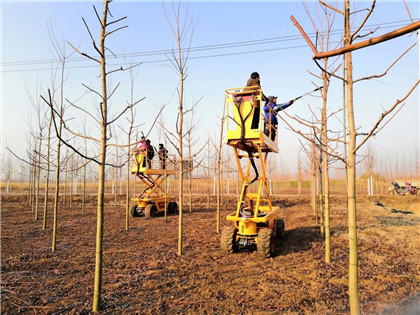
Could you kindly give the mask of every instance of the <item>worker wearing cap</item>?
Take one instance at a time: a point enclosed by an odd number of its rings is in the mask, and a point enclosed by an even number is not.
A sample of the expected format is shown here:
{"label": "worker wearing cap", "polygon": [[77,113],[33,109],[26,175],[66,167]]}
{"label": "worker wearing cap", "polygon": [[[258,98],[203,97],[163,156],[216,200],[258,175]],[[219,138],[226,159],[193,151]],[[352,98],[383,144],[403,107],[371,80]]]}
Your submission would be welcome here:
{"label": "worker wearing cap", "polygon": [[268,102],[266,102],[264,106],[265,120],[264,132],[268,137],[270,134],[270,128],[271,130],[271,140],[274,141],[276,136],[276,132],[278,123],[277,117],[276,117],[278,112],[285,109],[294,103],[294,100],[281,104],[277,105],[277,97],[273,96],[268,96]]}

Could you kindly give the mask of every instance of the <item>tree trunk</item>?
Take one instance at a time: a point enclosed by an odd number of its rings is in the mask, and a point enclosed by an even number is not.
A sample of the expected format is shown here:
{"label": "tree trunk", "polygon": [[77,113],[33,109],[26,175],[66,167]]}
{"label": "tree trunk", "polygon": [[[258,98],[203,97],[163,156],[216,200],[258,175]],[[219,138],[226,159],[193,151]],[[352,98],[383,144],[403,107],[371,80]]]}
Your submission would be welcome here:
{"label": "tree trunk", "polygon": [[[325,224],[324,219],[324,210],[323,191],[323,171],[320,163],[319,170],[319,187],[318,185],[319,191],[319,202],[320,212],[319,210],[320,216],[320,235],[324,237],[325,233],[324,224]],[[323,154],[321,150],[320,152],[321,156]]]}
{"label": "tree trunk", "polygon": [[31,199],[32,213],[35,213],[35,199],[36,191],[35,193],[36,185],[36,172],[37,168],[36,161],[35,155],[36,156],[35,150],[33,150],[33,159],[32,182],[32,190]]}
{"label": "tree trunk", "polygon": [[83,215],[85,211],[86,201],[86,165],[84,165],[83,168],[83,186],[82,191],[83,189],[82,204],[82,213]]}
{"label": "tree trunk", "polygon": [[[61,149],[61,140],[60,140],[62,132],[63,123],[62,119],[64,112],[64,77],[65,63],[65,59],[63,56],[62,63],[61,74],[60,97],[60,117],[58,134],[57,141],[56,169],[55,188],[54,204],[53,217],[53,226],[52,247],[52,251],[56,250],[57,227],[58,211],[59,200],[60,182],[60,169],[61,165],[60,161]],[[51,115],[54,115],[52,108],[51,110]]]}
{"label": "tree trunk", "polygon": [[32,184],[31,186],[32,180],[32,165],[30,165],[29,167],[29,171],[28,188],[28,206],[32,206]]}
{"label": "tree trunk", "polygon": [[317,224],[318,222],[318,217],[316,209],[316,156],[315,139],[315,135],[311,144],[311,162],[310,160],[311,166],[311,206],[313,210],[313,214],[314,214],[316,221]]}
{"label": "tree trunk", "polygon": [[217,170],[216,168],[217,174],[217,223],[216,232],[220,234],[220,221],[221,201],[222,203],[221,196],[221,163],[222,153],[223,135],[225,115],[225,112],[226,106],[223,107],[223,112],[221,120],[221,122],[218,152],[217,159]]}
{"label": "tree trunk", "polygon": [[104,209],[105,179],[106,146],[107,136],[107,102],[108,98],[107,94],[106,75],[105,48],[105,32],[107,23],[108,5],[108,0],[104,0],[104,6],[103,17],[101,23],[100,48],[101,56],[100,60],[101,64],[101,94],[102,98],[101,107],[102,118],[101,131],[100,155],[98,171],[98,194],[97,217],[96,249],[95,270],[94,291],[93,312],[98,312],[100,309],[101,296],[102,280],[102,255],[103,231]]}
{"label": "tree trunk", "polygon": [[129,230],[129,226],[130,206],[130,184],[131,168],[130,164],[131,152],[131,138],[132,124],[129,129],[128,136],[127,160],[127,164],[126,183],[126,215],[125,230],[127,231]]}
{"label": "tree trunk", "polygon": [[[114,204],[115,208],[117,206],[118,198],[118,170],[115,166],[114,169]],[[118,153],[118,149],[119,148],[115,147],[116,162],[115,162],[117,166],[119,164]]]}
{"label": "tree trunk", "polygon": [[32,159],[33,159],[33,163],[32,168],[33,166],[32,173],[31,191],[31,201],[32,213],[36,212],[35,211],[35,192],[36,174],[36,167],[35,154],[35,150],[33,150],[33,154]]}
{"label": "tree trunk", "polygon": [[211,181],[210,174],[210,139],[208,139],[207,146],[207,176],[207,209],[210,209],[210,179]]}
{"label": "tree trunk", "polygon": [[193,166],[192,161],[191,142],[191,136],[190,132],[192,131],[189,131],[188,143],[189,157],[189,169],[188,174],[189,178],[188,182],[189,190],[189,211],[191,214],[192,210],[192,164]]}
{"label": "tree trunk", "polygon": [[[220,233],[220,222],[221,202],[221,163],[220,158],[221,152],[219,152],[219,157],[217,162],[216,179],[216,197],[217,209],[216,232],[219,233]],[[219,150],[221,150],[220,146],[219,145]]]}
{"label": "tree trunk", "polygon": [[302,169],[300,155],[298,158],[298,195],[301,195],[302,181]]}
{"label": "tree trunk", "polygon": [[35,212],[35,220],[39,219],[38,218],[39,198],[39,187],[40,183],[41,163],[41,157],[42,135],[40,132],[40,137],[38,145],[37,161],[36,184],[36,193]]}
{"label": "tree trunk", "polygon": [[[353,107],[353,89],[352,66],[352,55],[349,51],[346,55],[346,63],[347,73],[346,77],[347,89],[347,114],[349,129],[348,165],[348,170],[347,187],[348,191],[347,195],[348,203],[349,246],[349,294],[350,314],[355,315],[360,314],[358,290],[358,256],[357,233],[356,202],[356,154],[355,150],[356,146],[356,132]],[[345,0],[345,46],[350,44],[350,20],[349,22],[350,13],[349,0]]]}
{"label": "tree trunk", "polygon": [[[54,202],[53,221],[53,226],[52,247],[52,251],[56,251],[57,226],[58,209],[59,199],[60,174],[60,161],[61,145],[61,141],[58,137],[57,142],[57,146],[56,167],[55,190]],[[60,119],[58,135],[59,134],[61,138],[62,127],[62,120]],[[61,107],[61,115],[63,111],[63,107]],[[51,111],[51,115],[53,115],[52,109]]]}
{"label": "tree trunk", "polygon": [[[179,139],[180,146],[179,151],[179,159],[178,163],[179,167],[179,198],[178,196],[179,202],[179,207],[178,205],[179,211],[178,232],[178,250],[177,254],[180,256],[182,255],[183,237],[183,190],[184,192],[183,185],[184,187],[183,180],[183,166],[182,159],[183,155],[182,144],[182,136],[180,136]],[[182,112],[181,105],[179,111]],[[180,119],[180,123],[181,125],[182,118]]]}
{"label": "tree trunk", "polygon": [[47,157],[46,155],[47,163],[47,167],[46,176],[45,187],[44,202],[43,221],[43,225],[42,229],[44,230],[46,229],[47,221],[47,208],[48,204],[49,186],[49,182],[50,162],[50,148],[51,132],[52,120],[52,116],[50,116],[49,124],[48,127],[47,148]]}
{"label": "tree trunk", "polygon": [[100,164],[98,168],[98,195],[97,218],[96,248],[95,272],[94,291],[93,312],[96,312],[100,310],[101,291],[102,283],[102,249],[103,233],[104,197],[105,189],[104,191],[105,183],[105,168],[106,146],[106,137],[103,136],[106,134],[106,125],[102,125],[101,130],[102,135],[101,144],[100,160]]}
{"label": "tree trunk", "polygon": [[70,176],[70,185],[69,189],[70,193],[70,208],[72,208],[73,197],[74,187],[74,174],[75,170],[74,159],[74,155],[72,155],[71,162],[71,172],[69,178]]}
{"label": "tree trunk", "polygon": [[[330,244],[330,204],[329,200],[330,196],[329,189],[329,177],[328,154],[327,119],[327,114],[326,110],[328,89],[328,82],[327,75],[324,71],[322,74],[324,88],[322,92],[323,103],[322,112],[322,144],[320,144],[324,147],[323,160],[323,183],[324,205],[324,210],[325,218],[324,222],[325,230],[325,263],[331,263]],[[327,61],[328,60],[324,59],[324,67],[327,68]]]}
{"label": "tree trunk", "polygon": [[[348,175],[347,168],[348,168],[347,157],[348,153],[347,152],[347,125],[346,120],[347,122],[346,112],[347,114],[346,107],[346,82],[347,81],[343,80],[343,150],[345,162],[344,164],[345,172],[345,178],[344,187],[345,195],[347,192],[347,179]],[[345,78],[346,74],[346,58],[344,53],[343,55],[343,78]]]}
{"label": "tree trunk", "polygon": [[[179,162],[178,160],[179,168],[179,216],[178,251],[178,256],[182,256],[183,238],[183,192],[184,188],[183,173],[184,172],[183,167],[183,133],[182,135],[183,129],[183,95],[184,79],[185,81],[183,70],[181,67],[180,72],[180,84],[179,107],[179,122],[178,131],[179,153]],[[178,55],[181,59],[181,48],[182,47],[178,46]]]}

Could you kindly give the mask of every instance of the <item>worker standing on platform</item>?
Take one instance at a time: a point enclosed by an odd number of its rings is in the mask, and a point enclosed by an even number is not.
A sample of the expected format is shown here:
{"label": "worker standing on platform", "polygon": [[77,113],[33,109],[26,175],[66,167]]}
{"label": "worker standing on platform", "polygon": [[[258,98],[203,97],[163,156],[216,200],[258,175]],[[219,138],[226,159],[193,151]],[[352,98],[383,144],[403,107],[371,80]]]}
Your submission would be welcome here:
{"label": "worker standing on platform", "polygon": [[[260,77],[258,72],[254,72],[252,73],[251,73],[250,77],[248,80],[246,85],[247,87],[252,86],[259,86],[261,89]],[[268,98],[262,92],[262,99],[264,102],[268,102]]]}
{"label": "worker standing on platform", "polygon": [[159,145],[158,154],[162,170],[166,168],[166,160],[168,157],[168,151],[161,142]]}
{"label": "worker standing on platform", "polygon": [[[248,79],[246,87],[255,86],[259,86],[261,89],[260,78],[258,72],[255,72],[251,73],[250,78]],[[255,109],[252,121],[251,128],[252,129],[257,129],[258,127],[260,116],[260,106],[259,102],[255,104]],[[262,101],[267,102],[268,102],[268,98],[266,97],[262,91],[261,90],[262,100]]]}
{"label": "worker standing on platform", "polygon": [[275,140],[278,122],[277,117],[276,117],[278,112],[285,109],[294,103],[295,99],[288,102],[281,104],[277,105],[277,97],[273,96],[268,96],[268,102],[266,102],[264,106],[264,110],[266,121],[265,119],[264,133],[268,136],[270,136],[270,128],[271,130],[271,140],[273,141]]}
{"label": "worker standing on platform", "polygon": [[142,153],[146,151],[147,147],[146,140],[144,136],[142,136],[140,142],[139,146],[136,150],[137,152]]}
{"label": "worker standing on platform", "polygon": [[147,156],[147,163],[149,170],[152,167],[151,162],[154,156],[154,149],[152,145],[151,146],[151,142],[148,138],[146,141],[147,150],[146,148]]}

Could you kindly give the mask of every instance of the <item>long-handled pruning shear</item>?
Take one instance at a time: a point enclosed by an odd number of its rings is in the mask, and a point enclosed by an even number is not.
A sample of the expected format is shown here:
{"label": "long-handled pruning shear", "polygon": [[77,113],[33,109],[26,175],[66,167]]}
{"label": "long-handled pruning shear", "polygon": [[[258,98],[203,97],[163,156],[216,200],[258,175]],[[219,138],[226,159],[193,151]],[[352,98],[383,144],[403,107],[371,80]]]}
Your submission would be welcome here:
{"label": "long-handled pruning shear", "polygon": [[312,91],[306,93],[298,97],[293,99],[295,101],[307,95],[317,91],[323,88],[323,86],[319,87],[315,89]]}

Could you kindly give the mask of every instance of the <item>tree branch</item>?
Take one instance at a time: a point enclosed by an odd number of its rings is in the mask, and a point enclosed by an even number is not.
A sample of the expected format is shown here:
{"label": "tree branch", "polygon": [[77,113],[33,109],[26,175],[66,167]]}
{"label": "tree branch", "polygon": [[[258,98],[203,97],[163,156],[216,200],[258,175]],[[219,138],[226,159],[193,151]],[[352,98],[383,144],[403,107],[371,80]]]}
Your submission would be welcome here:
{"label": "tree branch", "polygon": [[391,68],[403,57],[406,53],[416,45],[416,43],[415,43],[410,47],[397,58],[385,71],[385,72],[379,75],[374,75],[367,77],[361,78],[353,81],[353,83],[355,83],[363,80],[367,80],[375,78],[379,78],[386,75]]}
{"label": "tree branch", "polygon": [[357,30],[352,34],[351,35],[350,39],[350,43],[352,43],[356,37],[355,37],[359,31],[360,31],[367,21],[372,13],[374,9],[376,2],[376,0],[373,0],[371,7],[368,12],[361,24],[359,26]]}
{"label": "tree branch", "polygon": [[103,36],[106,37],[109,35],[110,35],[115,32],[128,27],[128,25],[127,25],[120,27],[110,32],[108,32]]}
{"label": "tree branch", "polygon": [[372,46],[395,38],[415,31],[420,28],[420,21],[411,24],[394,31],[385,34],[374,38],[363,41],[358,43],[345,46],[339,49],[327,52],[316,53],[313,57],[313,59],[321,59],[339,55],[352,51],[360,49],[368,46]]}
{"label": "tree branch", "polygon": [[90,30],[86,22],[82,16],[83,23],[84,23],[87,30],[91,38],[92,42],[92,44],[94,48],[99,54],[102,58],[103,56],[103,55],[101,51],[100,51],[96,45],[95,39],[94,38],[90,31]]}
{"label": "tree branch", "polygon": [[126,107],[117,117],[112,120],[108,122],[107,121],[107,125],[109,125],[113,123],[117,120],[129,109],[133,107],[139,102],[144,99],[146,98],[144,96],[143,98],[134,104],[131,104]]}
{"label": "tree branch", "polygon": [[78,109],[91,117],[94,121],[100,125],[99,119],[98,121],[96,117],[95,117],[89,112],[82,108],[76,105],[70,101],[66,98],[66,100],[69,104],[77,109]]}
{"label": "tree branch", "polygon": [[379,126],[386,116],[392,112],[398,105],[405,101],[414,90],[419,84],[420,80],[418,80],[406,95],[401,100],[397,100],[393,106],[388,110],[382,113],[381,116],[367,135],[362,141],[354,150],[354,152],[357,152],[360,147],[364,145],[369,138],[373,135],[375,131]]}
{"label": "tree branch", "polygon": [[76,48],[69,42],[67,41],[68,44],[77,52],[81,55],[82,55],[94,61],[95,61],[100,64],[100,61],[97,59],[85,53],[81,52]]}
{"label": "tree branch", "polygon": [[334,7],[330,5],[329,5],[323,1],[321,0],[319,0],[320,3],[325,6],[340,14],[344,16],[344,12],[340,10],[339,9]]}

